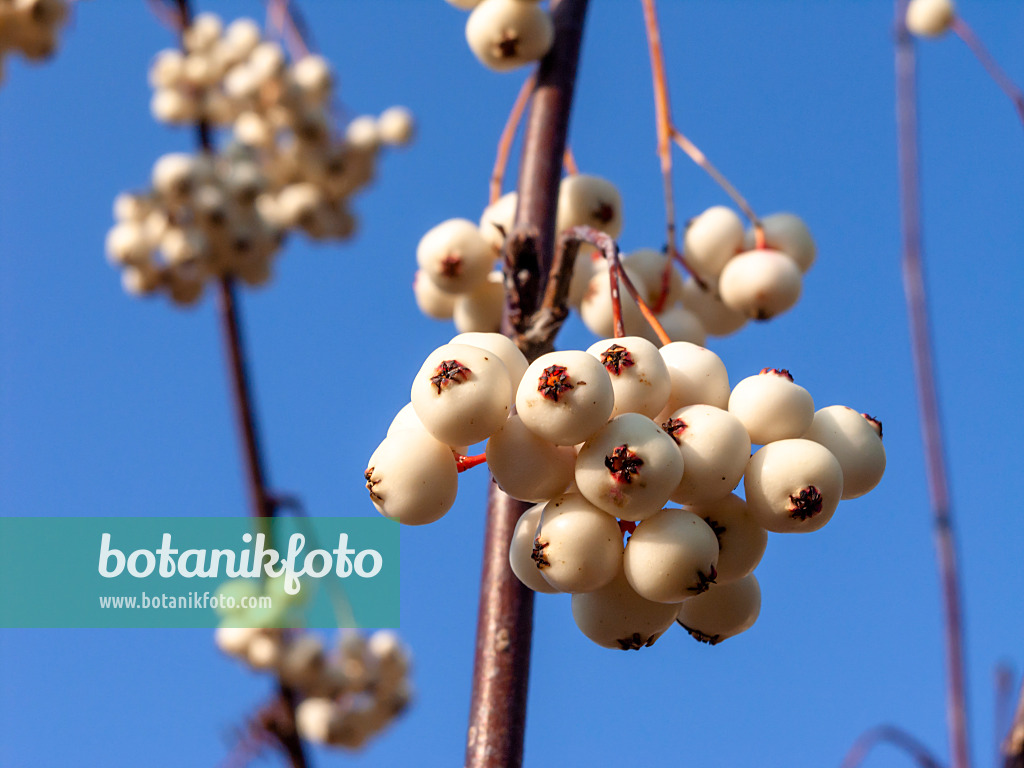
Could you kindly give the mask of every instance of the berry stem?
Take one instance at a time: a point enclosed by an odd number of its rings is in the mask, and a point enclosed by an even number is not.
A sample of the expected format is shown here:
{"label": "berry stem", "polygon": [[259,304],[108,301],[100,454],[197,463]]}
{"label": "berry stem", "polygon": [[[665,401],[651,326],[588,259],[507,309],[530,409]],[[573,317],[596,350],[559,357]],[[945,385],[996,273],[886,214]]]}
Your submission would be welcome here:
{"label": "berry stem", "polygon": [[1012,80],[1000,66],[974,31],[960,16],[956,15],[951,24],[952,31],[965,43],[997,85],[1013,103],[1019,118],[1024,124],[1024,93]]}
{"label": "berry stem", "polygon": [[901,729],[891,725],[881,725],[864,732],[856,741],[844,758],[840,768],[859,768],[874,747],[883,743],[888,743],[896,747],[905,753],[921,768],[944,768],[940,762],[934,757],[930,750],[913,736]]}
{"label": "berry stem", "polygon": [[571,148],[568,143],[563,154],[563,166],[567,175],[579,175],[579,169]]}
{"label": "berry stem", "polygon": [[963,643],[962,613],[955,537],[944,453],[934,365],[932,355],[927,297],[923,272],[917,114],[916,62],[914,44],[905,22],[908,0],[895,0],[896,23],[895,60],[900,199],[903,236],[903,264],[904,282],[930,497],[945,619],[947,686],[947,716],[952,768],[966,768],[970,765],[966,697],[966,678]]}
{"label": "berry stem", "polygon": [[646,303],[622,267],[620,254],[617,243],[607,234],[591,227],[580,226],[569,229],[561,235],[563,243],[572,240],[577,241],[577,248],[579,243],[585,242],[595,246],[609,263],[610,294],[612,303],[614,330],[617,339],[626,335],[621,311],[620,280],[629,294],[636,302],[642,314],[655,332],[662,344],[669,344],[671,340],[658,320],[654,312]]}
{"label": "berry stem", "polygon": [[[560,324],[557,312],[540,301],[567,292],[566,261],[570,276],[574,254],[554,253],[557,200],[581,41],[588,0],[553,0],[550,7],[556,33],[552,47],[539,65],[523,143],[515,224],[505,247],[506,304],[502,328],[532,360],[551,347]],[[512,768],[522,765],[533,612],[533,592],[519,581],[509,566],[508,553],[516,523],[530,505],[509,498],[492,482],[487,510],[468,735],[464,766],[468,768]],[[557,264],[566,286],[550,286],[551,274]]]}
{"label": "berry stem", "polygon": [[463,455],[457,452],[453,451],[455,458],[458,472],[460,473],[472,468],[486,463],[487,458],[485,453],[469,456]]}
{"label": "berry stem", "polygon": [[672,179],[671,142],[675,143],[688,157],[711,177],[746,215],[754,228],[756,248],[764,248],[763,226],[747,201],[694,144],[677,129],[672,119],[659,25],[656,12],[655,0],[642,0],[651,66],[655,105],[658,151],[662,175],[666,212],[668,250],[673,259],[679,262],[690,275],[696,277],[695,273],[678,249]]}
{"label": "berry stem", "polygon": [[287,0],[267,0],[267,28],[276,30],[285,47],[293,60],[302,58],[310,54],[311,50],[308,41],[312,40],[309,30],[297,8]]}
{"label": "berry stem", "polygon": [[535,75],[531,74],[524,82],[514,102],[508,118],[499,138],[494,166],[491,175],[489,191],[489,203],[493,204],[501,197],[504,177],[508,164],[511,148],[525,109],[533,92],[535,84]]}

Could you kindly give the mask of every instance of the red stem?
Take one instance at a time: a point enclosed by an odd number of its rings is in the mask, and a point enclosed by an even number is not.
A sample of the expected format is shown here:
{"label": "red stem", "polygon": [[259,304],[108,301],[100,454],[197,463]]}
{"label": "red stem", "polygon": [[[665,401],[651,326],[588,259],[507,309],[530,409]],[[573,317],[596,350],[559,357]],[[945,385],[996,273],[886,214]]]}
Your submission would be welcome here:
{"label": "red stem", "polygon": [[947,687],[947,715],[952,768],[968,768],[970,764],[967,721],[966,688],[961,599],[949,487],[946,470],[931,340],[926,290],[923,272],[917,132],[915,52],[912,39],[905,23],[907,0],[896,0],[896,90],[904,281],[930,497],[933,511],[934,532],[945,620]]}

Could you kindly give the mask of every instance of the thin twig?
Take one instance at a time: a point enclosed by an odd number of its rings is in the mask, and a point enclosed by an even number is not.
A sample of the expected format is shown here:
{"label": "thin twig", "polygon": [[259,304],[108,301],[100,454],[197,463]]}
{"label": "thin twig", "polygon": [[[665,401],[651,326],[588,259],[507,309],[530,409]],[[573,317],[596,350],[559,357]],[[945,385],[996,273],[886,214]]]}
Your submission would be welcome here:
{"label": "thin twig", "polygon": [[966,44],[998,86],[1012,102],[1022,123],[1024,123],[1024,93],[1013,81],[1000,66],[974,31],[958,14],[952,21],[951,28],[956,35]]}
{"label": "thin twig", "polygon": [[592,244],[602,254],[608,264],[614,331],[615,336],[620,338],[626,335],[621,306],[620,283],[625,286],[629,295],[633,298],[645,319],[663,344],[669,344],[671,340],[656,316],[655,312],[648,305],[623,268],[619,249],[615,240],[605,233],[588,226],[576,226],[564,232],[561,237],[561,242],[566,243],[571,242]]}
{"label": "thin twig", "polygon": [[896,30],[895,61],[900,194],[903,237],[903,272],[929,489],[933,515],[934,532],[944,611],[947,681],[947,715],[952,768],[969,768],[969,755],[961,598],[949,487],[946,470],[930,333],[930,325],[923,269],[917,135],[915,51],[912,39],[905,23],[907,0],[896,0]]}
{"label": "thin twig", "polygon": [[[268,494],[256,420],[252,400],[234,286],[230,277],[224,276],[217,281],[218,293],[218,315],[227,354],[235,414],[240,436],[249,492],[251,514],[269,534],[269,521],[277,511]],[[297,693],[278,679],[276,697],[266,709],[268,731],[277,739],[293,768],[305,768],[308,764],[295,722],[295,708],[297,704]],[[205,153],[212,153],[214,148],[209,124],[203,119],[196,126],[198,142]],[[180,36],[182,44],[185,31],[192,22],[192,14],[189,0],[176,0],[181,23]]]}
{"label": "thin twig", "polygon": [[867,731],[859,737],[845,757],[840,768],[859,768],[874,747],[883,743],[889,743],[906,753],[921,768],[944,768],[941,764],[923,744],[910,734],[894,726],[888,725],[882,725]]}
{"label": "thin twig", "polygon": [[563,155],[563,166],[567,174],[571,176],[579,174],[579,168],[570,145],[567,145]]}
{"label": "thin twig", "polygon": [[287,0],[267,0],[267,27],[275,29],[293,60],[300,59],[311,54],[311,35],[297,8]]}
{"label": "thin twig", "polygon": [[[467,745],[464,765],[468,768],[515,768],[522,764],[533,613],[533,592],[519,581],[509,567],[508,552],[515,525],[529,505],[509,498],[492,482],[487,511]],[[519,195],[515,225],[505,247],[507,302],[502,331],[521,342],[525,318],[532,318],[544,294],[554,260],[555,213],[587,0],[555,0],[550,7],[555,29],[554,45],[539,65],[524,141],[518,186]]]}
{"label": "thin twig", "polygon": [[511,148],[523,114],[534,89],[535,75],[531,74],[522,85],[514,102],[508,118],[499,138],[495,160],[490,181],[489,194],[489,203],[493,204],[501,197],[504,177],[507,167]]}
{"label": "thin twig", "polygon": [[698,147],[678,130],[672,119],[660,32],[654,0],[643,0],[643,6],[654,90],[659,159],[662,173],[666,212],[668,248],[672,258],[682,264],[691,275],[696,276],[683,255],[678,253],[673,190],[671,176],[672,166],[670,142],[674,142],[692,161],[706,172],[726,193],[749,219],[754,229],[756,247],[764,248],[764,236],[762,224],[747,201],[716,167],[712,164]]}

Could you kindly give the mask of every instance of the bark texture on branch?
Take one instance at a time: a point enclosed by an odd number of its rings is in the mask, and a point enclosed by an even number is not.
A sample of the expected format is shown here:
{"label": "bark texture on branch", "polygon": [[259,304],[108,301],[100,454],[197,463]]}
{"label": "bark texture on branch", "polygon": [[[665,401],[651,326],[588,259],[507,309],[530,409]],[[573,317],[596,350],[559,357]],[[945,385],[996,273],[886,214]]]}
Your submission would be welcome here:
{"label": "bark texture on branch", "polygon": [[[551,349],[560,322],[550,322],[538,314],[554,257],[555,213],[587,0],[556,0],[551,7],[555,28],[555,44],[539,66],[524,141],[518,187],[518,207],[514,227],[506,245],[506,286],[508,297],[503,327],[531,360]],[[469,725],[465,761],[467,768],[514,768],[522,765],[534,594],[517,579],[509,567],[508,552],[516,521],[530,505],[509,498],[492,483],[488,502]],[[529,332],[543,323],[546,330],[538,334]]]}

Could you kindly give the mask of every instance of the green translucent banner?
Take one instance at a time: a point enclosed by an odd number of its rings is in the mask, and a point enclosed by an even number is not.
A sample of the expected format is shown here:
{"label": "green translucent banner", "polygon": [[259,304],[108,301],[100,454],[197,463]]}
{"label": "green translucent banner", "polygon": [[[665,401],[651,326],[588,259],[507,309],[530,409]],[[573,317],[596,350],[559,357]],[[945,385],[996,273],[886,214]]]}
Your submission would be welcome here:
{"label": "green translucent banner", "polygon": [[230,626],[303,627],[399,627],[399,524],[379,517],[289,517],[257,520],[238,517],[127,518],[123,517],[0,517],[0,627],[50,628],[174,628]]}

